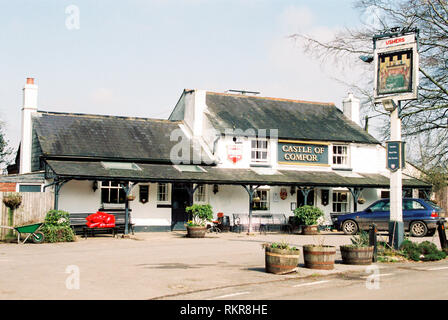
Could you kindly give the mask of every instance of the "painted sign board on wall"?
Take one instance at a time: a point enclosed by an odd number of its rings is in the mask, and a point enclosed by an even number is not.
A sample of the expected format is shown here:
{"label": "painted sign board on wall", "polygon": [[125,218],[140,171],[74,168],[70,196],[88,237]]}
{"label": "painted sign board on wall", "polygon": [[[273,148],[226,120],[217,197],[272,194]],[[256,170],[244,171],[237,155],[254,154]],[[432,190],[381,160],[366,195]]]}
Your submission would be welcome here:
{"label": "painted sign board on wall", "polygon": [[284,140],[278,140],[278,163],[281,164],[296,165],[319,166],[329,166],[328,161],[328,148],[329,144],[327,143],[308,141]]}

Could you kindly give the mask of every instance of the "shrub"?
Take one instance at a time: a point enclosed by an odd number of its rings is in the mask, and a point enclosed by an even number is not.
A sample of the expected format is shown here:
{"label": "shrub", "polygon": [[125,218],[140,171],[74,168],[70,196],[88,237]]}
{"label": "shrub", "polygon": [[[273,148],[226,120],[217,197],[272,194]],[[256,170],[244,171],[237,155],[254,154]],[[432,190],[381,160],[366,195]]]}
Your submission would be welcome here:
{"label": "shrub", "polygon": [[266,248],[267,247],[280,249],[289,250],[293,250],[295,251],[300,250],[294,246],[292,248],[286,241],[282,241],[280,242],[266,243],[262,244],[262,248]]}
{"label": "shrub", "polygon": [[307,205],[294,209],[294,214],[300,224],[308,226],[312,225],[316,225],[319,218],[321,218],[324,214],[322,210],[316,207],[308,205]]}
{"label": "shrub", "polygon": [[441,260],[446,258],[446,253],[440,250],[438,250],[435,244],[428,241],[425,241],[419,244],[414,243],[408,240],[404,240],[400,248],[406,258],[415,261],[436,261]]}
{"label": "shrub", "polygon": [[212,207],[208,204],[199,205],[201,204],[193,204],[195,205],[190,206],[185,209],[187,213],[191,213],[192,217],[192,221],[187,224],[190,226],[205,226],[207,221],[211,221],[213,218],[213,214]]}
{"label": "shrub", "polygon": [[357,247],[367,247],[370,245],[369,238],[369,234],[366,232],[362,230],[355,235],[351,238],[352,246]]}
{"label": "shrub", "polygon": [[69,213],[61,210],[50,210],[46,215],[45,219],[44,224],[40,230],[44,233],[46,243],[47,242],[70,242],[75,241],[75,234],[70,226]]}

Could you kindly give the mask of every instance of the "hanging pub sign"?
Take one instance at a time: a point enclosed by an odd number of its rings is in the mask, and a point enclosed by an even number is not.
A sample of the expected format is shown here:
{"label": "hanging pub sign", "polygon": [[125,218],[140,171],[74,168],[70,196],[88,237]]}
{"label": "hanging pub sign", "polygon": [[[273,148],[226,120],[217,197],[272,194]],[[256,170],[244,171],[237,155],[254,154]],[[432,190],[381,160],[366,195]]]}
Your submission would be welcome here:
{"label": "hanging pub sign", "polygon": [[404,142],[398,141],[389,141],[387,142],[386,143],[387,169],[393,172],[397,171],[399,169],[403,169],[405,166],[405,151]]}
{"label": "hanging pub sign", "polygon": [[278,163],[290,165],[291,164],[299,165],[320,166],[329,166],[328,161],[328,143],[314,142],[305,141],[285,140],[278,140]]}
{"label": "hanging pub sign", "polygon": [[417,99],[418,73],[419,59],[417,49],[417,33],[414,31],[410,32],[393,32],[386,34],[379,35],[374,37],[374,59],[375,65],[374,94],[375,102],[378,103],[383,99],[388,98],[393,98],[396,100],[413,100]]}

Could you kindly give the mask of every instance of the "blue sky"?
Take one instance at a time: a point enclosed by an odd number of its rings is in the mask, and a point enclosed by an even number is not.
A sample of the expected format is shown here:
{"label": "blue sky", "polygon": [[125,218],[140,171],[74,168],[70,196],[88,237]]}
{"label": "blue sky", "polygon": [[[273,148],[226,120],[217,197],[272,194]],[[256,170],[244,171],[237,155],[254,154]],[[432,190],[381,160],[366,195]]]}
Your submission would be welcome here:
{"label": "blue sky", "polygon": [[[331,78],[335,71],[327,68],[323,70],[318,61],[313,60],[302,53],[299,46],[286,37],[300,31],[326,38],[341,28],[360,24],[360,14],[352,8],[352,1],[338,0],[299,1],[265,0],[143,0],[114,1],[48,0],[10,1],[2,0],[0,6],[0,39],[2,46],[0,53],[0,119],[6,122],[7,137],[15,149],[19,145],[20,109],[22,102],[22,90],[26,77],[34,77],[39,87],[39,110],[165,118],[169,115],[184,88],[193,88],[223,91],[230,89],[242,89],[260,91],[262,96],[280,97],[307,100],[333,102],[339,107],[348,90]],[[70,4],[79,9],[79,29],[69,30],[65,24],[69,16],[65,11]]]}

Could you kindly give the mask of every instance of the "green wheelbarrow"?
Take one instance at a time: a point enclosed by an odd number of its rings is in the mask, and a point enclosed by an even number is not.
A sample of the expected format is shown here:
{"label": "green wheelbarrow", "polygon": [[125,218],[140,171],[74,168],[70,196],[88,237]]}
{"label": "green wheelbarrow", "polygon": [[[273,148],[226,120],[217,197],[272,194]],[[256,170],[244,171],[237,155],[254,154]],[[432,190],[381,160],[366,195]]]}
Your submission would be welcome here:
{"label": "green wheelbarrow", "polygon": [[17,231],[18,235],[18,241],[19,245],[21,243],[20,238],[21,234],[25,234],[28,233],[28,234],[25,239],[22,243],[25,243],[31,235],[32,242],[35,243],[39,243],[43,242],[44,238],[44,234],[42,232],[38,231],[42,226],[45,223],[38,223],[34,224],[26,225],[14,227],[4,226],[0,226],[1,228],[12,229]]}

